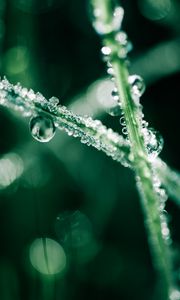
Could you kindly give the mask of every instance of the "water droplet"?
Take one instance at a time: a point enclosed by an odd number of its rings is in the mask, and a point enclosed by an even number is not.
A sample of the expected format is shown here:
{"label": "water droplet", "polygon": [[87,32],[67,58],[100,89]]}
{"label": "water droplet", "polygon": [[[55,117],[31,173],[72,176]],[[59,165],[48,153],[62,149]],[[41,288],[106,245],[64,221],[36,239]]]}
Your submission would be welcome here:
{"label": "water droplet", "polygon": [[160,153],[162,150],[164,143],[163,137],[162,137],[160,133],[156,131],[152,128],[146,129],[148,128],[144,128],[143,130],[144,134],[144,138],[146,146],[146,147],[148,154],[150,160],[154,160]]}
{"label": "water droplet", "polygon": [[170,300],[180,300],[180,291],[176,289],[175,289],[171,291],[170,296]]}
{"label": "water droplet", "polygon": [[21,93],[20,91],[20,96],[25,97],[26,97],[28,93],[28,89],[26,88],[22,88]]}
{"label": "water droplet", "polygon": [[27,95],[27,96],[30,100],[34,100],[35,98],[35,94],[33,90],[31,89],[30,89]]}
{"label": "water droplet", "polygon": [[55,112],[57,109],[59,103],[59,99],[55,97],[51,97],[48,102],[48,106],[47,104],[49,110],[51,111],[49,112]]}
{"label": "water droplet", "polygon": [[107,73],[110,75],[114,75],[114,69],[111,67],[107,69]]}
{"label": "water droplet", "polygon": [[126,58],[128,53],[133,49],[132,43],[128,40],[127,34],[123,31],[121,31],[117,33],[115,37],[115,40],[119,43],[120,47],[118,53],[119,58]]}
{"label": "water droplet", "polygon": [[129,76],[128,81],[131,86],[132,94],[134,94],[136,96],[141,97],[143,94],[145,90],[145,85],[144,81],[141,76],[135,75],[131,75],[133,76]]}
{"label": "water droplet", "polygon": [[123,115],[120,119],[120,123],[122,126],[126,126],[125,117]]}
{"label": "water droplet", "polygon": [[113,13],[111,19],[107,18],[99,6],[97,5],[93,10],[91,5],[90,8],[90,13],[92,21],[93,26],[97,33],[101,35],[105,35],[111,33],[111,32],[115,32],[119,30],[121,26],[124,14],[124,9],[120,6],[118,6],[114,7]]}
{"label": "water droplet", "polygon": [[32,135],[37,141],[42,142],[49,142],[53,137],[55,133],[55,127],[53,122],[51,118],[43,116],[36,116],[31,118],[29,126],[30,126],[30,130]]}
{"label": "water droplet", "polygon": [[112,116],[120,116],[121,114],[121,107],[117,104],[107,110],[107,113]]}
{"label": "water droplet", "polygon": [[123,127],[122,129],[122,133],[125,135],[128,135],[127,127]]}
{"label": "water droplet", "polygon": [[34,101],[42,105],[45,103],[46,99],[45,98],[41,93],[37,92],[36,95],[36,96],[34,100]]}
{"label": "water droplet", "polygon": [[117,88],[114,88],[111,94],[113,98],[114,101],[119,102],[120,102],[120,100]]}
{"label": "water droplet", "polygon": [[101,48],[102,57],[103,61],[108,63],[110,59],[110,56],[112,52],[111,48],[107,46],[105,46]]}

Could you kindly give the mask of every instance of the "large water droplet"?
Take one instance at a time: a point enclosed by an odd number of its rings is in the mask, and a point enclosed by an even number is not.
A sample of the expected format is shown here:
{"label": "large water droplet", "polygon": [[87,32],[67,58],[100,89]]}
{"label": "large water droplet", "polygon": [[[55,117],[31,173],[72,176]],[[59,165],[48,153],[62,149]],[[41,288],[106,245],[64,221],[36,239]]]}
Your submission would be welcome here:
{"label": "large water droplet", "polygon": [[53,137],[55,133],[55,127],[53,122],[51,118],[43,116],[36,116],[31,118],[29,126],[30,126],[30,130],[33,137],[34,138],[38,141],[41,142],[49,142]]}
{"label": "large water droplet", "polygon": [[130,77],[129,75],[128,81],[131,86],[132,94],[134,94],[136,96],[141,97],[143,94],[145,90],[145,85],[144,81],[141,76],[135,75],[131,75]]}
{"label": "large water droplet", "polygon": [[163,148],[164,142],[163,138],[160,133],[156,131],[152,128],[147,129],[146,127],[144,130],[144,136],[146,147],[148,154],[150,160],[153,160],[159,155]]}
{"label": "large water droplet", "polygon": [[103,35],[108,34],[112,32],[116,32],[120,29],[122,22],[124,14],[124,9],[120,6],[118,6],[114,7],[112,17],[111,19],[107,18],[99,6],[98,6],[93,9],[90,9],[90,14],[92,19],[92,23],[94,28],[98,34]]}

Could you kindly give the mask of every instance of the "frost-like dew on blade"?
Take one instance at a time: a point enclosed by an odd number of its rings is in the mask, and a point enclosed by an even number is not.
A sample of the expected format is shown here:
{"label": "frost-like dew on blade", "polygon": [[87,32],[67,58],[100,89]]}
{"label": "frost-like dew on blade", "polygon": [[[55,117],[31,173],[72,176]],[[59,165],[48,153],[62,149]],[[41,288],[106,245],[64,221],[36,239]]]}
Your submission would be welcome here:
{"label": "frost-like dew on blade", "polygon": [[59,99],[55,97],[51,97],[48,102],[48,108],[50,112],[56,112],[58,108],[59,100]]}
{"label": "frost-like dew on blade", "polygon": [[143,135],[144,135],[144,139],[148,155],[148,157],[150,161],[154,161],[155,158],[159,155],[163,148],[164,142],[163,138],[159,132],[154,130],[153,128],[146,128],[146,127],[142,129]]}
{"label": "frost-like dew on blade", "polygon": [[121,114],[121,108],[118,103],[117,101],[113,101],[113,102],[112,106],[108,109],[106,110],[109,115],[114,116],[120,116]]}
{"label": "frost-like dew on blade", "polygon": [[[30,122],[30,129],[32,134],[35,139],[41,142],[47,142],[51,140],[55,132],[55,128],[65,131],[69,136],[80,138],[81,142],[89,146],[92,146],[99,150],[103,151],[108,156],[112,157],[112,159],[122,163],[125,167],[130,166],[129,159],[129,143],[116,133],[112,131],[110,136],[109,131],[99,120],[94,120],[90,117],[76,115],[65,107],[59,104],[59,100],[55,97],[53,97],[48,100],[40,93],[35,93],[31,90],[29,91],[21,86],[20,84],[14,85],[9,83],[7,79],[3,79],[0,83],[0,104],[13,110],[18,111],[26,117],[29,116],[33,116]],[[109,94],[110,99],[114,101],[111,95],[111,92],[115,84],[109,81],[111,84]]]}
{"label": "frost-like dew on blade", "polygon": [[31,118],[29,126],[30,126],[30,130],[33,137],[35,139],[40,142],[48,142],[52,139],[55,134],[55,127],[53,122],[51,118],[43,116],[36,116]]}

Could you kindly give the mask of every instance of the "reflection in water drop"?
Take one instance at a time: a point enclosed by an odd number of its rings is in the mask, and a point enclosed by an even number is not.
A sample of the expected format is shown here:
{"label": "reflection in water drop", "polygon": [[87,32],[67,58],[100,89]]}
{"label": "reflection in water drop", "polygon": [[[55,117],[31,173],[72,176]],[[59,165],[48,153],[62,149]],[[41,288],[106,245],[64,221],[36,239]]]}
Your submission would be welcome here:
{"label": "reflection in water drop", "polygon": [[119,43],[120,48],[119,46],[118,54],[119,58],[126,58],[128,53],[133,49],[133,45],[132,44],[129,40],[127,34],[123,31],[118,32],[115,36],[115,40]]}
{"label": "reflection in water drop", "polygon": [[141,97],[143,94],[145,90],[145,85],[144,81],[141,76],[135,75],[131,75],[130,77],[129,75],[128,81],[131,86],[132,94],[136,96]]}
{"label": "reflection in water drop", "polygon": [[42,142],[49,142],[53,137],[55,133],[55,127],[53,122],[50,118],[43,116],[36,116],[32,118],[31,118],[29,126],[30,126],[30,130],[32,135],[37,141]]}
{"label": "reflection in water drop", "polygon": [[46,275],[52,275],[60,273],[65,269],[66,265],[66,255],[63,249],[60,244],[53,240],[48,238],[39,238],[34,241],[31,245],[29,251],[30,261],[33,267],[39,272]]}

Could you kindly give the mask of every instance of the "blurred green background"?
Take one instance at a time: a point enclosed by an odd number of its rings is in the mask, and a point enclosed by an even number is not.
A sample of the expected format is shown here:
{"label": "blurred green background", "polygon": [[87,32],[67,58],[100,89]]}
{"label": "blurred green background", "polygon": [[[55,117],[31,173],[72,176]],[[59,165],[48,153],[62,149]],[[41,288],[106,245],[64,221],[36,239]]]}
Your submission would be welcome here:
{"label": "blurred green background", "polygon": [[[148,246],[139,199],[135,187],[135,181],[132,173],[101,153],[58,131],[49,144],[40,144],[31,137],[28,126],[29,119],[25,120],[18,115],[0,106],[0,291],[0,300],[34,300],[117,299],[160,300],[159,292],[156,287],[158,280],[153,268]],[[19,81],[22,85],[40,92],[46,97],[57,96],[61,103],[71,107],[74,111],[99,118],[106,125],[121,133],[118,117],[112,118],[104,112],[99,103],[99,79],[106,77],[105,66],[102,62],[100,54],[101,41],[92,28],[89,16],[88,1],[82,0],[0,0],[0,73],[14,83]],[[180,0],[125,0],[121,2],[125,10],[123,26],[134,46],[130,56],[130,72],[142,75],[145,79],[147,86],[146,92],[142,99],[145,115],[150,125],[161,132],[166,142],[161,157],[175,168],[180,169],[179,114],[180,48]],[[177,205],[169,201],[167,205],[173,241],[173,255],[175,263],[175,276],[180,282],[180,236],[179,232],[180,222],[180,211]]]}

